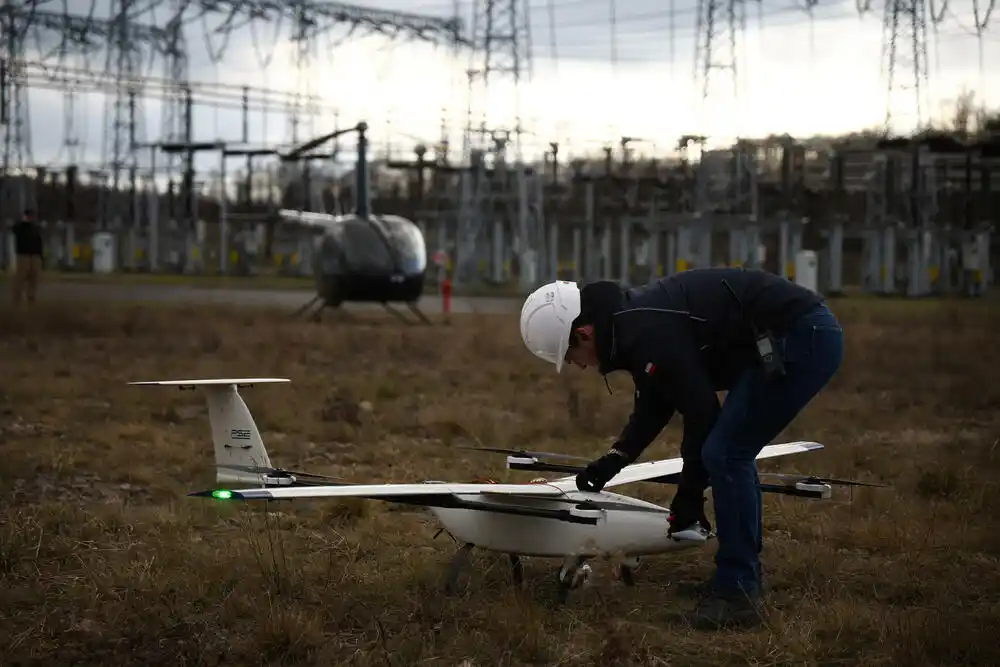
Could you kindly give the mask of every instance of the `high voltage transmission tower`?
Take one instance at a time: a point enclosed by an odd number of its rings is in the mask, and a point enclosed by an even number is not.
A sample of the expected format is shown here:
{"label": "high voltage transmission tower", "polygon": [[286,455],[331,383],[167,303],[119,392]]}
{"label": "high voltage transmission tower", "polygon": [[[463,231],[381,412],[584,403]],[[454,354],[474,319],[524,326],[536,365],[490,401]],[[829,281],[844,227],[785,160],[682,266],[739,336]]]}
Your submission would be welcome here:
{"label": "high voltage transmission tower", "polygon": [[474,0],[471,34],[471,61],[466,73],[468,78],[467,120],[463,143],[463,160],[470,165],[470,173],[457,222],[455,284],[477,280],[476,266],[486,250],[485,231],[498,225],[515,240],[523,259],[526,248],[539,248],[539,228],[517,205],[526,205],[527,195],[513,196],[512,182],[507,169],[508,155],[512,152],[517,163],[522,161],[522,131],[521,84],[530,79],[532,71],[528,4],[526,0]]}
{"label": "high voltage transmission tower", "polygon": [[[929,92],[928,23],[937,29],[949,14],[955,16],[955,0],[885,0],[882,20],[883,34],[881,69],[888,88],[884,120],[885,130],[890,131],[900,115],[911,114],[915,117],[914,130],[926,129],[929,122]],[[744,36],[746,25],[746,5],[750,2],[758,2],[758,17],[763,18],[762,0],[696,0],[695,23],[694,85],[702,107],[700,117],[704,117],[721,108],[726,111],[728,117],[719,119],[731,124],[736,121],[740,94],[737,49]],[[982,60],[982,38],[997,0],[970,0],[972,29],[963,26],[964,31],[976,36],[980,43],[980,56]],[[801,0],[800,7],[813,22],[813,11],[825,3],[820,0]],[[872,0],[855,0],[858,13],[864,15],[872,9]],[[730,88],[732,97],[723,94],[724,86]],[[788,9],[774,9],[775,14]]]}
{"label": "high voltage transmission tower", "polygon": [[[913,130],[918,131],[928,128],[930,122],[927,113],[929,89],[928,22],[936,33],[948,14],[956,15],[949,0],[885,0],[883,16],[883,35],[882,66],[887,88],[884,131],[888,133],[895,129],[895,119],[904,108],[916,115]],[[989,23],[996,0],[972,0],[972,31],[964,27],[963,31],[975,35],[979,43],[980,69],[982,73],[983,34]],[[866,0],[857,7],[862,14],[869,10],[871,0]]]}
{"label": "high voltage transmission tower", "polygon": [[907,92],[913,94],[906,105],[915,113],[916,119],[914,130],[919,131],[925,128],[925,110],[928,81],[927,30],[928,6],[925,0],[886,0],[883,17],[883,65],[887,86],[887,95],[884,128],[887,133],[892,127],[894,109],[898,111]]}
{"label": "high voltage transmission tower", "polygon": [[[254,23],[292,24],[296,63],[300,69],[308,67],[309,44],[319,36],[341,25],[349,26],[351,35],[380,34],[390,37],[449,44],[464,43],[461,22],[456,18],[444,18],[320,0],[104,0],[111,8],[105,17],[98,16],[98,0],[90,0],[89,12],[70,13],[69,4],[43,0],[9,0],[0,7],[0,21],[3,25],[3,70],[4,176],[11,167],[32,167],[26,88],[39,82],[46,88],[59,79],[71,106],[80,87],[107,93],[113,97],[105,126],[104,152],[112,187],[117,188],[122,169],[135,170],[143,132],[140,105],[157,59],[161,61],[165,77],[156,84],[164,100],[162,138],[165,142],[192,144],[192,85],[188,80],[188,48],[184,30],[193,21],[213,14],[223,19],[212,31],[222,45],[208,43],[209,58],[218,65],[230,33]],[[303,100],[300,89],[288,105],[292,135],[297,135]],[[67,59],[88,59],[103,53],[103,66],[88,64],[81,68],[67,65]],[[192,155],[189,150],[185,157],[188,186],[193,173]],[[75,144],[71,156],[79,160],[74,138],[66,141]]]}
{"label": "high voltage transmission tower", "polygon": [[[521,123],[520,84],[531,77],[532,69],[528,4],[526,0],[475,0],[471,29],[471,61],[468,71],[468,98],[466,134],[464,144],[464,159],[469,159],[471,149],[491,149],[498,132],[503,136],[514,135],[514,150],[520,152]],[[507,121],[513,121],[513,127],[496,127],[487,121],[488,112],[501,109],[509,115]],[[499,82],[512,84],[509,89],[505,86],[501,97],[491,96],[490,84]]]}
{"label": "high voltage transmission tower", "polygon": [[[743,37],[746,25],[746,0],[697,0],[695,27],[694,82],[700,97],[700,117],[704,117],[713,110],[708,106],[715,102],[715,108],[727,108],[726,120],[731,124],[737,120],[739,91],[738,83],[737,54],[738,43]],[[720,95],[719,83],[730,88],[732,97],[728,99]],[[718,76],[717,72],[723,74],[724,78]]]}

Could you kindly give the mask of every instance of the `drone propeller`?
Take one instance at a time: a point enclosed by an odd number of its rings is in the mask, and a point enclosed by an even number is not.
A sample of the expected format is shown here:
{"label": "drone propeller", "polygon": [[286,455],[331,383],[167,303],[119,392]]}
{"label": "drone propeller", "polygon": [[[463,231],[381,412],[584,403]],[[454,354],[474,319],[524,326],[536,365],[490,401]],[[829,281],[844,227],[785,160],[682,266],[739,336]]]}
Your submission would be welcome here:
{"label": "drone propeller", "polygon": [[488,447],[466,446],[457,445],[456,448],[460,449],[482,451],[505,454],[513,456],[517,456],[537,458],[550,458],[567,460],[586,461],[590,462],[590,458],[566,454],[547,452],[521,450],[504,448]]}
{"label": "drone propeller", "polygon": [[767,477],[797,482],[816,483],[825,483],[834,485],[874,487],[883,488],[888,487],[887,484],[830,478],[807,475],[800,475],[789,473],[766,473],[760,472],[759,477]]}

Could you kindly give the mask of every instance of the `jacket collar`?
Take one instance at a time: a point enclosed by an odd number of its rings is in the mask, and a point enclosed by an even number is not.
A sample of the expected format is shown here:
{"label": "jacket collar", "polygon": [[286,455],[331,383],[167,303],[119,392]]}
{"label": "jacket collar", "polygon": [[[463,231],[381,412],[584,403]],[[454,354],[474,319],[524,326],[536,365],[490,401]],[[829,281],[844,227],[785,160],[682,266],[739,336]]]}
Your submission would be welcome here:
{"label": "jacket collar", "polygon": [[581,300],[582,312],[593,325],[595,336],[595,348],[599,364],[599,372],[604,375],[623,368],[618,353],[615,329],[615,315],[624,309],[625,291],[614,281],[596,281],[585,286],[581,291]]}

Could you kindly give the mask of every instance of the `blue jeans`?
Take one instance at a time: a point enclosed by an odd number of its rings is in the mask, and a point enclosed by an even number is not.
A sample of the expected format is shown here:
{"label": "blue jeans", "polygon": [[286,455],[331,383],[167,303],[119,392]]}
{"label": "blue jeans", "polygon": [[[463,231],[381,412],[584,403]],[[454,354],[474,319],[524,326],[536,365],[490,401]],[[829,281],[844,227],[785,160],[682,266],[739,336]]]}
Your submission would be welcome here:
{"label": "blue jeans", "polygon": [[762,448],[771,443],[820,390],[830,381],[840,366],[844,355],[843,329],[827,306],[823,304],[804,314],[776,345],[784,359],[786,373],[784,377],[766,380],[762,367],[755,365],[744,371],[728,393],[716,424],[703,445],[702,459],[711,481],[718,541],[714,587],[724,593],[742,591],[752,595],[760,592],[760,552],[762,548],[762,498],[755,460]]}

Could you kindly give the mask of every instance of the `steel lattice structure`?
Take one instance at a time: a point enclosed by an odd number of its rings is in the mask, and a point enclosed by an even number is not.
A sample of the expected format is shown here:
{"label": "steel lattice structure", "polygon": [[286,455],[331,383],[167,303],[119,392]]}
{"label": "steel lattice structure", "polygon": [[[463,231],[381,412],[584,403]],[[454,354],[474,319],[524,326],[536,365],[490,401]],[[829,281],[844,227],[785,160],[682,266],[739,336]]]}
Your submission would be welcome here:
{"label": "steel lattice structure", "polygon": [[[187,87],[187,40],[184,29],[212,13],[226,17],[212,32],[223,39],[252,23],[295,23],[294,41],[303,45],[336,27],[346,25],[350,36],[381,34],[392,38],[451,44],[462,43],[462,28],[459,19],[424,16],[412,13],[387,11],[343,3],[290,0],[283,2],[252,2],[241,0],[114,0],[110,17],[97,16],[97,0],[91,0],[88,13],[71,13],[66,0],[23,0],[0,7],[0,18],[4,25],[4,49],[9,66],[11,107],[17,108],[18,90],[28,83],[21,78],[27,70],[47,70],[58,78],[65,78],[67,57],[86,60],[103,51],[104,63],[76,69],[76,84],[95,77],[100,83],[90,83],[105,91],[110,79],[120,91],[116,96],[115,130],[111,132],[113,145],[111,165],[120,165],[128,144],[121,136],[126,132],[128,96],[142,97],[144,83],[151,78],[153,65],[160,60],[174,94]],[[180,126],[179,96],[168,124],[166,136],[176,140],[185,132]],[[13,150],[27,150],[14,131],[10,143]],[[23,126],[22,112],[10,114],[11,126]],[[30,163],[30,153],[14,157],[19,164]],[[25,59],[30,50],[38,54],[36,63]],[[154,24],[146,20],[153,17],[158,19]]]}
{"label": "steel lattice structure", "polygon": [[[929,30],[936,31],[950,19],[956,20],[957,0],[884,0],[882,7],[883,44],[880,68],[887,90],[884,130],[890,133],[893,128],[894,108],[907,108],[915,115],[917,129],[925,127],[929,78],[928,55]],[[763,0],[698,0],[695,14],[696,34],[694,81],[704,104],[712,96],[712,86],[720,74],[726,75],[732,88],[733,97],[737,99],[737,42],[743,39],[746,26],[747,4],[756,3],[758,21],[763,25],[766,18],[801,11],[813,22],[816,9],[833,4],[819,0],[797,0],[783,6],[770,2],[765,10]],[[971,10],[974,34],[981,39],[988,26],[996,0],[963,0],[963,4]],[[855,0],[855,9],[860,17],[875,11],[872,0]]]}
{"label": "steel lattice structure", "polygon": [[[253,1],[239,0],[11,0],[0,7],[0,20],[3,24],[4,98],[2,105],[4,130],[3,174],[35,167],[26,90],[33,88],[62,90],[66,104],[64,159],[75,167],[80,162],[79,141],[71,116],[79,93],[104,92],[107,102],[103,151],[110,191],[117,192],[126,169],[133,184],[147,138],[140,106],[150,96],[160,97],[164,107],[159,137],[169,143],[192,143],[192,106],[196,101],[244,108],[283,106],[289,113],[291,142],[299,141],[302,115],[331,110],[321,106],[302,73],[308,67],[311,47],[318,37],[346,25],[348,38],[372,35],[456,46],[464,44],[462,25],[458,19],[376,9],[347,3],[312,0]],[[297,92],[291,94],[257,88],[198,85],[189,81],[189,28],[201,21],[209,58],[218,65],[232,33],[262,24],[293,26],[290,41],[295,45],[295,63],[300,73]],[[192,187],[194,154],[167,156],[167,169],[176,167],[176,160],[184,160],[185,189]],[[26,206],[25,193],[19,192],[18,206]],[[217,23],[210,31],[206,21],[211,16]]]}
{"label": "steel lattice structure", "polygon": [[[136,165],[135,145],[145,133],[138,108],[152,91],[164,99],[164,119],[158,134],[169,141],[183,141],[191,136],[186,117],[191,95],[242,104],[240,92],[214,93],[188,84],[189,28],[202,24],[212,61],[220,62],[230,35],[243,29],[253,31],[262,26],[292,25],[296,64],[305,70],[318,37],[345,26],[349,37],[375,34],[469,49],[472,53],[469,70],[470,126],[466,132],[482,135],[485,124],[480,111],[491,74],[519,81],[531,71],[530,25],[524,0],[474,0],[473,24],[467,33],[457,17],[430,16],[320,0],[7,0],[0,9],[7,82],[3,107],[5,167],[24,167],[32,165],[30,124],[25,87],[62,87],[68,107],[79,90],[98,90],[109,95],[104,153],[117,181],[119,171]],[[954,9],[947,0],[884,0],[885,51],[882,64],[890,94],[886,121],[888,126],[892,100],[904,86],[914,93],[907,103],[922,118],[922,93],[928,79],[926,45],[928,26],[937,28]],[[696,49],[696,78],[704,98],[709,96],[709,80],[721,72],[732,77],[735,86],[737,66],[736,43],[745,27],[746,2],[757,2],[759,19],[795,9],[769,1],[766,13],[762,8],[765,0],[699,0],[695,15]],[[289,110],[291,140],[298,138],[301,115],[316,111],[318,102],[303,83],[292,97],[257,90],[249,95],[260,100],[276,100]],[[970,0],[977,34],[985,32],[996,0]],[[71,164],[79,161],[74,131],[67,120],[66,158]],[[800,0],[799,10],[811,15],[821,0]],[[856,0],[858,13],[872,11],[871,0]],[[206,26],[209,19],[216,23],[210,31]],[[492,142],[479,140],[480,148]]]}

